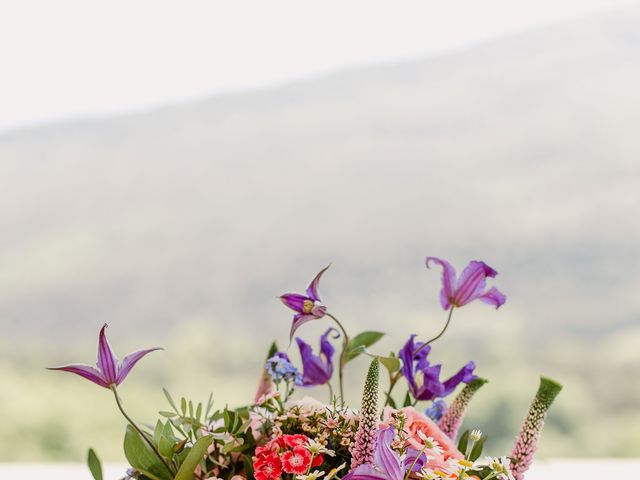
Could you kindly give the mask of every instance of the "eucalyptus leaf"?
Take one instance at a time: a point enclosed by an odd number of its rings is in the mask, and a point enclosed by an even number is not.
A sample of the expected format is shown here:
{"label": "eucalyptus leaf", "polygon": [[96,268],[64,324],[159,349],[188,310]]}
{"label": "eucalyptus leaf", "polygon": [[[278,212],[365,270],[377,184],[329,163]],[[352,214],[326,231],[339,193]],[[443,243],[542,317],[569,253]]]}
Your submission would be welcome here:
{"label": "eucalyptus leaf", "polygon": [[163,392],[168,402],[177,414],[178,413],[178,409],[176,407],[175,403],[172,398],[168,391],[164,388],[163,387]]}
{"label": "eucalyptus leaf", "polygon": [[213,395],[211,391],[207,402],[207,406],[205,412],[205,418],[208,418],[210,414],[211,409],[213,406]]}
{"label": "eucalyptus leaf", "polygon": [[365,351],[366,347],[370,347],[378,341],[384,336],[385,333],[373,331],[365,331],[357,335],[349,341],[345,358],[345,363],[352,360]]}
{"label": "eucalyptus leaf", "polygon": [[175,477],[175,480],[194,480],[194,472],[197,465],[201,462],[213,440],[213,436],[209,435],[204,437],[203,437],[196,441],[189,451]]}
{"label": "eucalyptus leaf", "polygon": [[101,463],[98,457],[92,447],[88,451],[87,460],[87,464],[90,471],[94,479],[95,480],[103,480],[103,472]]}

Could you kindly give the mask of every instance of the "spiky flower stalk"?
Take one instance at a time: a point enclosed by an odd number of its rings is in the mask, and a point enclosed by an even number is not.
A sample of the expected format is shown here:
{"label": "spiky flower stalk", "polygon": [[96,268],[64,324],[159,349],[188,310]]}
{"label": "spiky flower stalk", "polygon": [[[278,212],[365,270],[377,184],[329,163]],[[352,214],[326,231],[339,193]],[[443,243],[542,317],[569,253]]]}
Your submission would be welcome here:
{"label": "spiky flower stalk", "polygon": [[351,451],[352,458],[351,465],[351,470],[363,464],[372,462],[373,460],[376,443],[378,420],[378,401],[379,379],[379,362],[377,358],[374,358],[370,365],[366,379],[363,392],[359,422],[359,427],[355,439],[355,443]]}
{"label": "spiky flower stalk", "polygon": [[476,378],[468,383],[456,397],[440,420],[438,426],[450,439],[455,440],[466,413],[466,410],[473,396],[482,386],[488,382],[485,378]]}
{"label": "spiky flower stalk", "polygon": [[547,411],[562,388],[562,385],[546,377],[541,377],[539,388],[527,414],[511,454],[511,469],[516,480],[520,480],[524,479],[524,474],[530,466],[537,447],[537,443],[544,425],[544,421]]}

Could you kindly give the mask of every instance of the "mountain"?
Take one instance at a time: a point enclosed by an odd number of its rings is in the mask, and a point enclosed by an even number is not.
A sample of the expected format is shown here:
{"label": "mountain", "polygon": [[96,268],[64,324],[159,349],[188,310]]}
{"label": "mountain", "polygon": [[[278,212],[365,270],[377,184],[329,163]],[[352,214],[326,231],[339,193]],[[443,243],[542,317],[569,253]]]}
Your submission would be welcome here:
{"label": "mountain", "polygon": [[0,241],[0,311],[11,332],[65,336],[69,331],[86,333],[105,320],[142,326],[167,325],[193,317],[210,316],[248,323],[265,316],[260,324],[274,326],[286,315],[272,297],[288,289],[300,289],[325,263],[334,262],[323,287],[347,314],[380,324],[398,309],[417,313],[433,298],[437,274],[423,272],[422,258],[429,253],[449,257],[461,265],[471,258],[483,258],[501,272],[498,282],[510,295],[511,308],[530,330],[596,334],[638,321],[640,273],[630,266],[639,254],[640,224],[638,218],[640,167],[636,127],[640,121],[640,48],[640,9],[636,8],[492,41],[464,52],[412,62],[363,68],[258,92],[228,95],[130,116],[85,120],[12,132],[0,137],[1,216],[3,225]]}
{"label": "mountain", "polygon": [[[640,8],[636,7],[494,40],[462,52],[408,62],[360,68],[258,92],[231,94],[134,115],[76,121],[10,132],[0,136],[0,326],[0,348],[14,359],[0,365],[41,418],[35,427],[22,420],[21,400],[4,402],[14,423],[8,439],[22,438],[40,458],[76,458],[89,433],[87,423],[64,424],[58,411],[77,418],[73,401],[54,401],[57,385],[34,377],[43,364],[77,360],[90,353],[99,325],[110,322],[110,338],[123,347],[201,341],[178,357],[169,357],[153,379],[187,379],[178,365],[190,364],[189,379],[210,366],[219,382],[242,381],[249,392],[264,349],[273,336],[285,343],[291,315],[274,297],[286,291],[303,291],[317,271],[332,262],[319,288],[327,305],[351,329],[378,329],[390,333],[383,348],[397,348],[412,331],[424,336],[438,332],[445,317],[438,304],[439,271],[424,269],[425,255],[447,257],[460,269],[471,259],[483,259],[501,273],[492,282],[508,295],[507,304],[497,312],[483,305],[471,305],[457,312],[441,352],[456,362],[485,359],[497,380],[508,380],[478,408],[494,421],[496,438],[508,446],[514,419],[522,415],[538,371],[563,379],[567,385],[548,437],[556,455],[631,455],[640,445],[639,390],[628,385],[639,368],[640,269],[640,144],[636,128],[640,123]],[[113,418],[102,420],[113,435],[103,442],[108,453],[120,447]],[[303,336],[327,326],[306,325]],[[604,433],[595,440],[587,427]],[[41,399],[52,399],[50,412]],[[232,343],[221,335],[234,333]]]}

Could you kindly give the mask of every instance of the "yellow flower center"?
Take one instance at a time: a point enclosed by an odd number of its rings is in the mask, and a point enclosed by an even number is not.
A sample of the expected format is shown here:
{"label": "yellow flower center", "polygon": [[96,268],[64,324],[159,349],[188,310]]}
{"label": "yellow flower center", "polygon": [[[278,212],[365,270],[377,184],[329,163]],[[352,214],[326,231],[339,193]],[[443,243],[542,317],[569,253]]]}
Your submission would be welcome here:
{"label": "yellow flower center", "polygon": [[314,306],[314,302],[311,300],[305,300],[303,304],[303,309],[302,309],[304,314],[310,314],[312,311]]}
{"label": "yellow flower center", "polygon": [[473,462],[471,462],[467,460],[459,460],[459,464],[465,467],[469,468],[473,466]]}

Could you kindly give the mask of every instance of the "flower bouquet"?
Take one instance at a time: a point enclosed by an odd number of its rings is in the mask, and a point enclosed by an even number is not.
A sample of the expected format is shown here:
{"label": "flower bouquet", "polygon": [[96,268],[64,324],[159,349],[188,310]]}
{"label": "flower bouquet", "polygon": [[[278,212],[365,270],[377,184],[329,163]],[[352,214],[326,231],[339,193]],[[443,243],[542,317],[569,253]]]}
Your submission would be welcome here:
{"label": "flower bouquet", "polygon": [[[522,479],[531,464],[546,413],[561,388],[555,381],[543,377],[510,455],[502,457],[481,457],[487,437],[479,430],[459,432],[467,408],[474,395],[487,381],[474,374],[475,363],[469,362],[450,378],[441,379],[441,365],[432,365],[429,360],[430,351],[446,331],[454,312],[475,299],[499,309],[507,299],[496,287],[486,288],[486,279],[495,277],[498,273],[482,261],[471,261],[458,278],[451,264],[439,258],[427,257],[426,266],[436,265],[442,269],[441,305],[447,316],[442,332],[427,341],[418,340],[418,335],[412,334],[397,354],[377,355],[372,348],[384,334],[368,330],[351,337],[345,327],[320,300],[319,283],[328,266],[317,274],[304,294],[288,293],[281,296],[281,301],[294,312],[289,337],[298,347],[302,368],[297,368],[286,353],[273,344],[268,352],[254,402],[234,409],[213,410],[211,395],[206,405],[194,403],[183,398],[178,403],[164,390],[170,408],[162,412],[154,427],[141,426],[126,413],[117,389],[142,357],[160,348],[144,349],[128,355],[118,362],[106,338],[106,325],[100,330],[96,366],[77,364],[52,368],[77,374],[112,392],[117,406],[128,423],[124,440],[125,455],[130,465],[125,478],[156,480],[252,479],[261,480],[396,480],[449,478],[456,479]],[[361,403],[357,410],[344,402],[344,374],[349,363],[362,354],[372,358],[363,386]],[[295,335],[305,323],[326,320],[331,326],[319,337],[319,351]],[[293,397],[295,390],[326,384],[330,401],[326,404],[309,397]],[[89,449],[88,464],[95,479],[102,480],[102,469],[96,453]],[[380,376],[382,371],[389,378],[381,395]],[[396,391],[403,384],[407,391],[400,401]],[[336,344],[340,344],[340,352],[336,357]]]}

